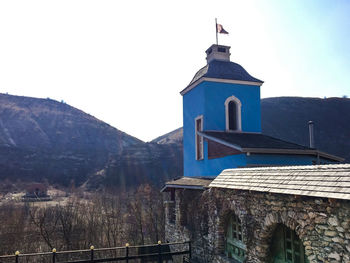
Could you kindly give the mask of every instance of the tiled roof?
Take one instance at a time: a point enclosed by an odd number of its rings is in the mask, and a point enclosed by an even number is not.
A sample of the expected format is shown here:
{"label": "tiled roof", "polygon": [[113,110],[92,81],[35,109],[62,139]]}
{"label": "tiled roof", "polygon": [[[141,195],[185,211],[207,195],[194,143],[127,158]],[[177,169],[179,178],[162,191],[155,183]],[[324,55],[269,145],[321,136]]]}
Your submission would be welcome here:
{"label": "tiled roof", "polygon": [[262,192],[308,196],[341,199],[345,199],[350,200],[350,164],[333,164],[331,165],[298,166],[280,167],[248,168],[236,169],[229,169],[225,170],[210,183],[209,187],[225,188],[232,189]]}
{"label": "tiled roof", "polygon": [[212,131],[204,131],[202,132],[198,132],[198,134],[209,140],[231,147],[239,151],[244,152],[256,153],[269,154],[286,154],[309,155],[321,157],[330,160],[339,162],[343,162],[345,160],[343,158],[319,151],[318,150],[290,142],[282,140],[269,136],[259,133],[232,132]]}
{"label": "tiled roof", "polygon": [[192,85],[196,81],[203,77],[224,79],[244,81],[263,83],[264,82],[253,77],[240,65],[236,63],[228,61],[213,60],[208,64],[197,72],[192,80],[188,86]]}
{"label": "tiled roof", "polygon": [[285,141],[269,136],[259,133],[230,132],[212,131],[203,131],[202,134],[218,139],[233,145],[236,145],[242,148],[257,148],[290,149],[297,149],[302,150],[311,149],[311,148],[297,144]]}
{"label": "tiled roof", "polygon": [[206,178],[200,177],[184,177],[171,181],[167,182],[165,186],[161,191],[163,192],[164,191],[168,188],[182,188],[197,189],[202,190],[208,187],[211,182],[212,182],[214,178],[209,178],[211,177]]}

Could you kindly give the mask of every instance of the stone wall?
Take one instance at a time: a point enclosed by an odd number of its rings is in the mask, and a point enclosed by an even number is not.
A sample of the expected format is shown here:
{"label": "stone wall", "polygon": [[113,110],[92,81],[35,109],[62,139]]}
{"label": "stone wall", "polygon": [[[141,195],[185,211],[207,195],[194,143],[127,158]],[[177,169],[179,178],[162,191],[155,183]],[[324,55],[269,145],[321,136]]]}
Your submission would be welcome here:
{"label": "stone wall", "polygon": [[166,230],[166,240],[171,241],[181,241],[189,239],[193,241],[193,256],[200,262],[233,262],[233,260],[226,257],[224,253],[226,223],[228,215],[235,213],[240,219],[242,223],[242,229],[247,250],[246,262],[260,263],[269,261],[271,238],[278,223],[282,224],[294,230],[304,245],[306,255],[310,263],[329,262],[350,262],[350,201],[265,193],[241,191],[225,189],[212,188],[205,191],[198,190],[176,189],[175,201],[172,205],[167,207],[167,214],[175,213],[176,222],[172,223],[167,219]]}

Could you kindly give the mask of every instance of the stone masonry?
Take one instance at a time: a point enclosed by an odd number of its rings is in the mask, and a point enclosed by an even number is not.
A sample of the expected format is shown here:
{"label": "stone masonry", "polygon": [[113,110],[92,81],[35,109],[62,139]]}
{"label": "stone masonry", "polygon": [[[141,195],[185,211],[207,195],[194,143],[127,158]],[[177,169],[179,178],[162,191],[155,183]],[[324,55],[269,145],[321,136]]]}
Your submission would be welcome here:
{"label": "stone masonry", "polygon": [[[350,263],[350,201],[334,199],[267,193],[215,188],[210,188],[206,190],[180,189],[175,189],[175,200],[166,202],[166,240],[172,242],[192,239],[193,257],[199,262],[235,262],[224,255],[225,236],[228,216],[234,213],[239,217],[242,223],[242,229],[247,250],[246,262],[252,262],[256,263],[269,262],[271,238],[278,223],[283,224],[296,232],[304,246],[306,255],[310,263],[333,262]],[[164,192],[166,198],[170,198],[170,192]]]}

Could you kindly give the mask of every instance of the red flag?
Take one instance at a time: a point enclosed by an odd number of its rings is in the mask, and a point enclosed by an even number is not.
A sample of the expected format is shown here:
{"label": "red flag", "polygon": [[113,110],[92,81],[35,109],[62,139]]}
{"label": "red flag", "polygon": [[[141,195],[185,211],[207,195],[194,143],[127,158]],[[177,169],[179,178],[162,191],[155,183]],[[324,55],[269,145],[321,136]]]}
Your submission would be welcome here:
{"label": "red flag", "polygon": [[223,27],[221,24],[216,24],[217,26],[217,32],[220,33],[225,34],[229,34]]}

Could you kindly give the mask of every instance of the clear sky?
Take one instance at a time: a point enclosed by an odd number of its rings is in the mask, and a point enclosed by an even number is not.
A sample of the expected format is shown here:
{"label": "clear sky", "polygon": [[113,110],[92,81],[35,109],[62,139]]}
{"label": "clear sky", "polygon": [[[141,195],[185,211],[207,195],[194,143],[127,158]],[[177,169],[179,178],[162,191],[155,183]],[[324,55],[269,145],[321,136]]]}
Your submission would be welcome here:
{"label": "clear sky", "polygon": [[266,81],[262,87],[262,97],[285,96],[299,96],[328,97],[350,95],[350,1],[330,0],[286,1],[274,0],[184,1],[144,0],[112,1],[66,0],[54,1],[2,0],[0,4],[0,92],[12,94],[61,100],[94,116],[125,132],[145,141],[149,140],[182,126],[182,99],[179,93],[191,80],[196,71],[206,64],[204,51],[215,42],[215,16],[230,34],[219,36],[219,43],[231,46],[231,60],[240,64],[253,76]]}

